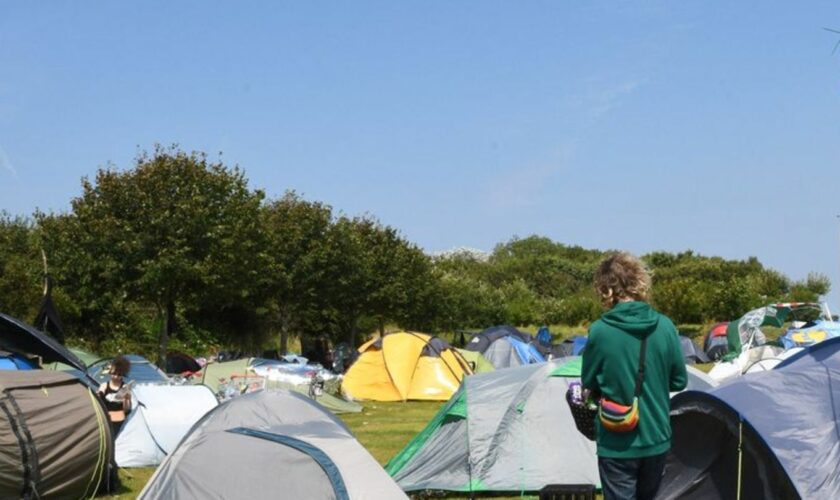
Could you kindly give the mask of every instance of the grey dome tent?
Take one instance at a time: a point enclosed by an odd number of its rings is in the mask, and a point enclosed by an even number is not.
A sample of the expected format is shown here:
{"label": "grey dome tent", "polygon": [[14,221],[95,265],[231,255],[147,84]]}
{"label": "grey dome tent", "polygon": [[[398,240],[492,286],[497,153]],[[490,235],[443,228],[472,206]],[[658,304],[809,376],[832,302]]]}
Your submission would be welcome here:
{"label": "grey dome tent", "polygon": [[319,500],[324,499],[394,500],[407,497],[373,458],[355,439],[345,425],[328,411],[307,397],[292,391],[260,391],[235,398],[217,407],[196,423],[174,452],[167,456],[140,494],[140,499],[177,498],[182,500],[215,498],[249,499],[270,497]]}
{"label": "grey dome tent", "polygon": [[[428,489],[467,492],[510,492],[537,491],[548,485],[599,484],[595,445],[578,432],[565,399],[568,384],[580,377],[581,357],[568,357],[547,362],[470,376],[464,379],[459,390],[417,436],[386,465],[386,469],[405,491],[415,491]],[[717,383],[703,373],[688,366],[688,387],[697,390],[707,390]]]}
{"label": "grey dome tent", "polygon": [[405,491],[414,491],[427,489],[469,492],[495,491],[504,492],[536,491],[550,484],[599,484],[594,444],[577,432],[571,413],[565,401],[570,376],[578,377],[580,373],[579,358],[566,358],[574,361],[558,360],[465,377],[459,390],[420,433],[386,465],[386,469]]}
{"label": "grey dome tent", "polygon": [[537,348],[533,336],[508,325],[502,325],[489,328],[473,336],[471,340],[466,345],[464,349],[481,353],[496,369],[505,368],[544,362],[545,358]]}
{"label": "grey dome tent", "polygon": [[834,338],[815,345],[789,358],[770,371],[744,375],[707,393],[686,392],[673,397],[671,413],[673,437],[659,499],[708,499],[719,498],[745,498],[780,499],[798,498],[831,499],[840,498],[840,382],[840,338]]}
{"label": "grey dome tent", "polygon": [[112,441],[106,413],[94,394],[78,379],[69,373],[49,370],[24,370],[18,371],[0,371],[0,498],[73,498],[92,497],[108,479],[110,458],[112,454]]}

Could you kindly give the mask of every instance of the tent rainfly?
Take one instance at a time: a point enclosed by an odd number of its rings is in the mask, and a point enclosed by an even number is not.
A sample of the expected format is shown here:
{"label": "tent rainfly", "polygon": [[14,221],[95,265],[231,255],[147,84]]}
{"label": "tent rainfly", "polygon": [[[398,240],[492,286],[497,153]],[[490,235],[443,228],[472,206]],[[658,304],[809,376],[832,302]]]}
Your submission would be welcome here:
{"label": "tent rainfly", "polygon": [[18,371],[0,371],[0,468],[0,498],[80,498],[93,496],[108,479],[113,448],[110,429],[104,408],[90,389],[74,376],[64,372],[48,370],[22,370]]}
{"label": "tent rainfly", "polygon": [[468,362],[444,340],[421,333],[409,332],[388,333],[382,338],[369,341],[359,348],[360,355],[347,372],[342,383],[342,391],[348,398],[382,401],[428,400],[446,401],[454,394],[463,378],[472,373]]}
{"label": "tent rainfly", "polygon": [[[578,432],[564,397],[569,383],[580,378],[581,357],[567,357],[539,364],[528,365],[467,377],[459,390],[417,436],[386,465],[386,469],[405,491],[440,490],[467,492],[510,492],[537,491],[550,484],[599,484],[595,445]],[[703,373],[688,366],[688,387],[695,390],[706,390],[717,384]]]}
{"label": "tent rainfly", "polygon": [[200,385],[163,385],[143,384],[135,387],[132,391],[132,410],[116,439],[115,446],[115,454],[117,465],[121,467],[142,467],[157,466],[167,454],[171,453],[196,421],[218,405],[217,401],[210,388]]}
{"label": "tent rainfly", "polygon": [[167,457],[151,478],[139,496],[141,500],[176,498],[183,500],[217,498],[249,500],[273,495],[285,498],[344,500],[355,499],[376,500],[407,499],[405,495],[367,451],[358,443],[344,424],[328,411],[307,397],[293,391],[260,391],[232,399],[208,413],[190,431],[174,452]]}
{"label": "tent rainfly", "polygon": [[659,499],[717,499],[743,498],[786,499],[805,498],[840,499],[840,434],[837,427],[840,414],[840,336],[814,345],[783,361],[772,370],[744,375],[707,393],[690,391],[679,394],[672,399],[671,416],[673,437]]}
{"label": "tent rainfly", "polygon": [[545,359],[534,344],[534,339],[531,335],[522,332],[511,326],[504,325],[489,328],[475,335],[465,347],[468,350],[479,352],[497,369],[519,366],[528,364],[544,362]]}
{"label": "tent rainfly", "polygon": [[570,411],[565,401],[565,393],[571,380],[566,375],[579,376],[579,358],[565,358],[575,360],[578,367],[564,367],[565,359],[501,370],[467,377],[459,390],[420,433],[386,465],[386,469],[404,490],[413,491],[429,489],[468,492],[498,491],[503,492],[537,491],[549,484],[598,484],[599,479],[594,444],[577,431]]}

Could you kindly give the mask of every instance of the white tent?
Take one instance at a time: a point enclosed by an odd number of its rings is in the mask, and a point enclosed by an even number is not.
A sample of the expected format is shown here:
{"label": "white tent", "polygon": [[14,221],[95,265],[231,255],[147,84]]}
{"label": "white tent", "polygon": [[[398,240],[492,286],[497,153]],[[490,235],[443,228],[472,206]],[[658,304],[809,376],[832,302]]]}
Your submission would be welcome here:
{"label": "white tent", "polygon": [[209,387],[201,385],[192,385],[176,386],[147,384],[136,386],[132,392],[132,410],[122,429],[116,439],[115,454],[117,465],[121,467],[139,467],[156,466],[173,450],[196,422],[209,411],[219,404]]}

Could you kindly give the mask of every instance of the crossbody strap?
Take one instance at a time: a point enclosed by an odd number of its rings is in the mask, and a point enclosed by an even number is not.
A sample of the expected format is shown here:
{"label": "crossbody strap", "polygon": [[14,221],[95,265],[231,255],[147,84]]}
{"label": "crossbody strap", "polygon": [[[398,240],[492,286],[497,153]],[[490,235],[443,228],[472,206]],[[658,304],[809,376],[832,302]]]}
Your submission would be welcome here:
{"label": "crossbody strap", "polygon": [[645,359],[647,336],[642,339],[639,358],[639,367],[636,378],[636,382],[634,394],[634,398],[638,398],[640,396],[644,375]]}

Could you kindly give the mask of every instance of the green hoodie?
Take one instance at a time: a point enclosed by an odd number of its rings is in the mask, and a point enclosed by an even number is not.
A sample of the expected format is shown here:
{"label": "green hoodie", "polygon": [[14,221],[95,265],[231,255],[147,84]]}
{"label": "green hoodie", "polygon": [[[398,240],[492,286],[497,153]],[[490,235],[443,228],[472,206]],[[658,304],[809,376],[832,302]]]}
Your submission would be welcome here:
{"label": "green hoodie", "polygon": [[686,369],[677,331],[671,320],[653,309],[647,303],[635,301],[618,303],[590,327],[582,363],[582,385],[618,403],[629,405],[633,399],[642,338],[647,337],[644,379],[639,404],[639,423],[633,431],[625,433],[612,432],[601,428],[600,423],[596,418],[597,455],[612,458],[641,458],[660,454],[669,450],[671,438],[669,414],[670,401],[669,392],[685,389],[687,381]]}

